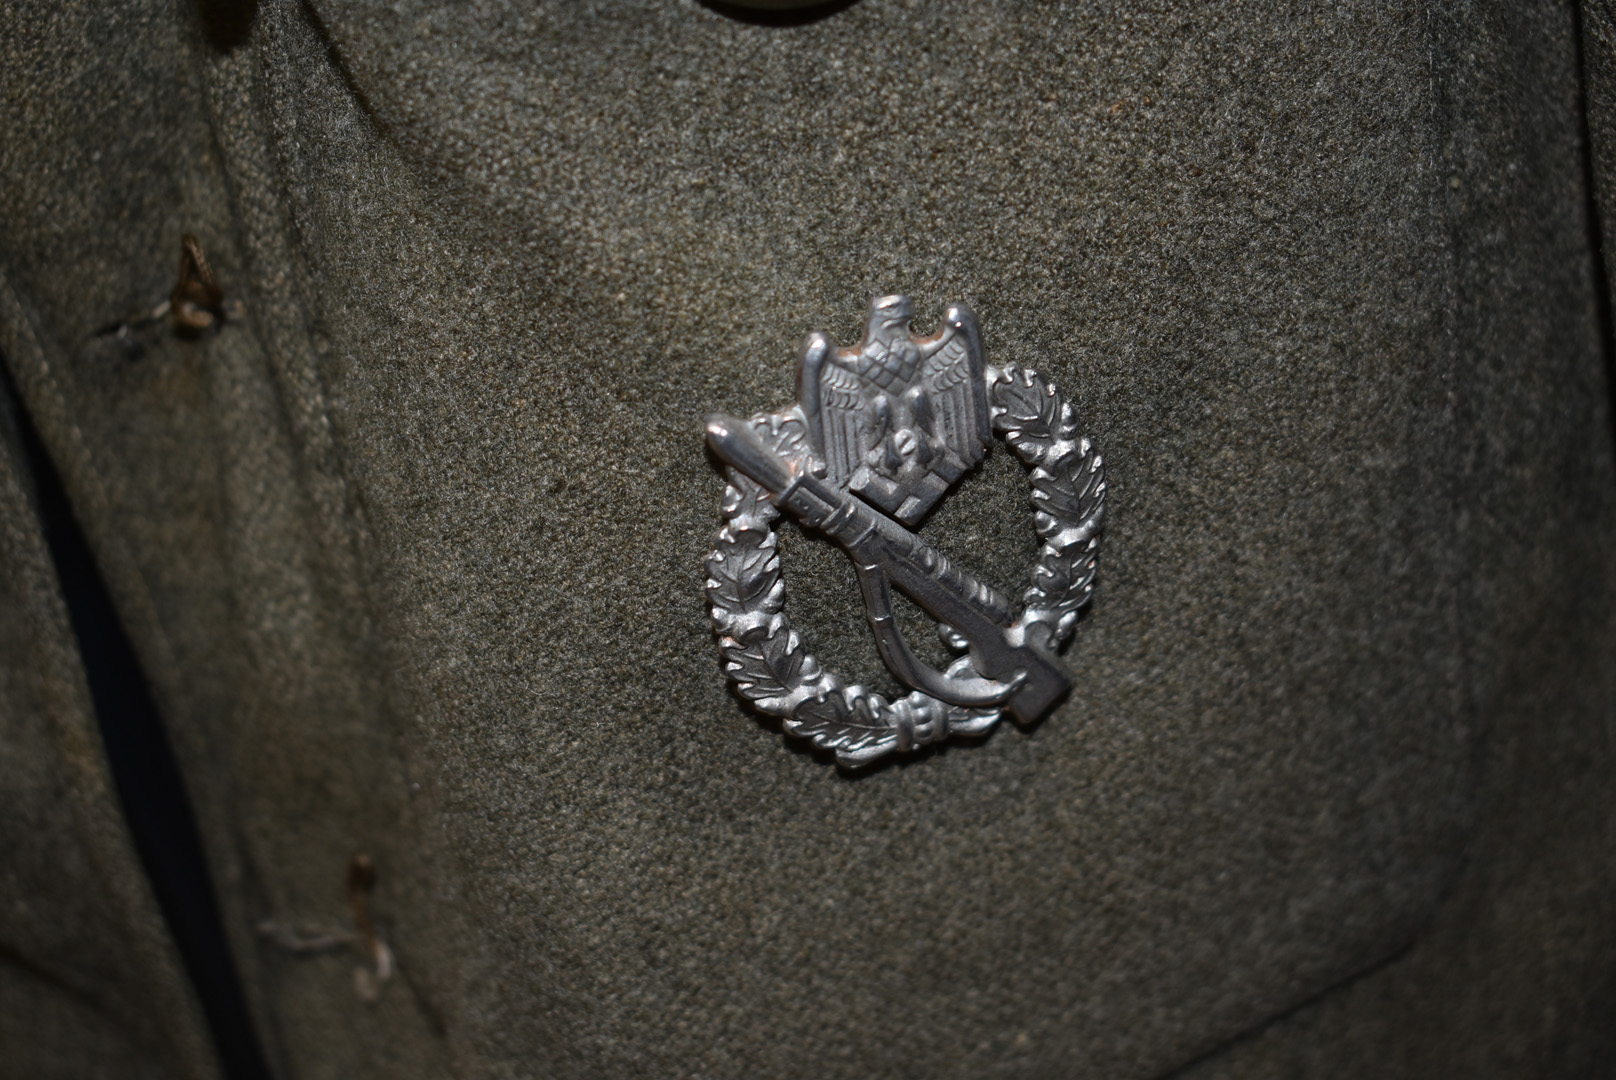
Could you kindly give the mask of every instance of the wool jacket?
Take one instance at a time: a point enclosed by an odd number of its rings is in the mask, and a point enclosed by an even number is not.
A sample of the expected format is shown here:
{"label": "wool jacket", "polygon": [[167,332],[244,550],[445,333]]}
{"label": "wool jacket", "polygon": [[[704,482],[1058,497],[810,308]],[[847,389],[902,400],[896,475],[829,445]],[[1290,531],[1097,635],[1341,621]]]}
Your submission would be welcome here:
{"label": "wool jacket", "polygon": [[[92,694],[97,663],[76,624],[38,476],[56,475],[167,733],[261,1058],[275,1077],[980,1077],[1587,1076],[1616,1066],[1616,851],[1611,297],[1602,252],[1616,252],[1616,17],[1606,3],[865,0],[778,18],[680,0],[333,3],[328,0],[16,0],[0,9],[0,356],[8,373],[0,480],[0,1076],[212,1078],[242,1059],[182,959],[178,924],[123,812]],[[1063,661],[1074,690],[1049,718],[852,773],[759,717],[725,683],[703,592],[725,479],[702,445],[702,415],[787,406],[798,342],[815,329],[851,345],[872,295],[910,294],[924,329],[955,301],[976,310],[990,364],[1036,367],[1069,395],[1111,478],[1098,588]],[[952,558],[1014,595],[1037,552],[1024,468],[999,446],[921,530]],[[846,559],[819,538],[780,526],[788,613],[823,664],[891,695]]]}

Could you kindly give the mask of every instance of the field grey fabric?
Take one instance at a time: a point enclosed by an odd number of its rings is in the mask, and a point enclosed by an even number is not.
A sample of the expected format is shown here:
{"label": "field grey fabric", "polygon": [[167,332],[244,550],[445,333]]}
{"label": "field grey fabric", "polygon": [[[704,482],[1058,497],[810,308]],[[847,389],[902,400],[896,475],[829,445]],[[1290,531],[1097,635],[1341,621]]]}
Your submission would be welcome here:
{"label": "field grey fabric", "polygon": [[[860,3],[807,26],[752,26],[690,3],[302,5],[266,0],[233,48],[186,6],[155,1],[111,11],[68,2],[17,10],[3,38],[6,101],[0,347],[62,471],[153,680],[196,803],[252,1004],[283,1076],[1144,1076],[1179,1066],[1379,964],[1380,968],[1197,1067],[1272,1076],[1345,1038],[1369,1061],[1419,1062],[1397,1010],[1461,973],[1549,949],[1540,977],[1499,981],[1517,1007],[1491,1014],[1474,996],[1428,1006],[1454,1033],[1516,1038],[1521,1055],[1477,1061],[1476,1075],[1575,1068],[1609,1049],[1585,1012],[1563,1012],[1577,1050],[1559,1058],[1512,1027],[1555,971],[1609,986],[1609,808],[1611,443],[1579,119],[1573,11],[1557,4],[1388,10],[1388,5]],[[725,690],[703,609],[701,569],[723,484],[701,448],[701,413],[771,409],[789,400],[794,344],[818,327],[850,342],[871,293],[907,290],[928,319],[957,299],[981,315],[990,361],[1035,365],[1073,395],[1113,479],[1100,590],[1068,659],[1078,689],[1047,722],[852,778],[759,723]],[[944,550],[1010,588],[1032,552],[1024,480],[1000,451],[926,526]],[[792,616],[827,663],[885,686],[841,556],[790,531],[783,536]],[[162,300],[184,231],[198,234],[245,315],[195,342],[142,330],[140,349],[98,330]],[[346,928],[343,872],[356,849],[377,862],[375,906],[400,974],[373,1005],[355,993],[356,952],[293,954],[254,927]],[[1560,919],[1538,882],[1580,889]]]}
{"label": "field grey fabric", "polygon": [[[1465,870],[1434,920],[1404,955],[1183,1072],[1185,1080],[1282,1077],[1436,1076],[1605,1076],[1616,1072],[1611,1016],[1616,1014],[1616,953],[1611,940],[1616,812],[1611,795],[1616,753],[1609,720],[1616,635],[1606,479],[1602,464],[1588,469],[1581,497],[1566,501],[1558,538],[1539,542],[1536,577],[1565,583],[1556,588],[1534,587],[1540,602],[1510,630],[1510,641],[1527,646],[1505,664],[1495,692],[1481,766],[1481,810]],[[1607,267],[1611,246],[1612,123],[1616,123],[1612,24],[1608,4],[1587,3],[1579,27],[1561,20],[1548,48],[1527,48],[1519,17],[1495,12],[1484,52],[1454,56],[1471,86],[1499,88],[1562,68],[1561,92],[1569,94],[1562,53],[1569,35],[1581,29],[1592,156],[1601,212]],[[1474,126],[1461,141],[1472,174],[1491,174],[1472,220],[1504,222],[1485,242],[1506,249],[1525,243],[1536,215],[1500,213],[1509,203],[1551,214],[1552,191],[1532,191],[1522,170],[1488,168],[1485,163],[1545,155],[1521,138],[1529,129]],[[1507,258],[1476,262],[1474,301],[1512,291],[1524,306],[1553,304],[1554,281],[1518,276]],[[1540,422],[1595,435],[1609,413],[1542,417]],[[1462,322],[1478,333],[1498,332],[1485,311],[1475,310]],[[1605,457],[1595,446],[1587,451],[1590,464]]]}
{"label": "field grey fabric", "polygon": [[1616,152],[1616,8],[1606,0],[1586,0],[1580,7],[1579,41],[1583,69],[1593,193],[1597,200],[1604,259],[1607,271],[1616,248],[1611,241],[1616,232]]}
{"label": "field grey fabric", "polygon": [[142,1080],[176,1080],[215,1076],[213,1058],[189,984],[163,928],[117,803],[57,583],[41,539],[18,451],[15,405],[0,385],[0,899],[0,1075],[55,1080],[118,1076]]}

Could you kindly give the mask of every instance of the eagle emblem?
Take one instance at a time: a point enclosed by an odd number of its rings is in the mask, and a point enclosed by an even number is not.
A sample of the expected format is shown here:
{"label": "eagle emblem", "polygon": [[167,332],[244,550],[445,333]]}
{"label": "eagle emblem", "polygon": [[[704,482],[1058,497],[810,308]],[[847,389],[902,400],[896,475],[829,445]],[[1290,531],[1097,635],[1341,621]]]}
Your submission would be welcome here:
{"label": "eagle emblem", "polygon": [[948,308],[942,328],[929,338],[917,338],[909,330],[914,311],[908,296],[895,295],[877,298],[872,304],[864,340],[854,349],[838,350],[825,334],[812,334],[804,348],[799,371],[799,398],[808,426],[812,449],[826,467],[828,480],[857,494],[905,524],[916,525],[962,475],[981,461],[992,437],[983,378],[983,356],[974,316],[963,305]]}
{"label": "eagle emblem", "polygon": [[[1070,682],[1056,658],[1093,591],[1106,489],[1102,458],[1079,429],[1074,409],[1048,380],[1029,368],[987,366],[975,318],[963,304],[947,308],[941,329],[927,338],[913,335],[910,298],[895,294],[873,300],[863,341],[841,350],[825,334],[811,334],[800,353],[797,404],[747,421],[716,413],[707,417],[707,442],[728,469],[723,528],[707,561],[706,592],[727,675],[742,698],[851,768],[956,735],[983,734],[1006,712],[1024,725],[1038,721],[1068,692]],[[819,667],[787,620],[773,523],[782,511],[841,546],[853,562],[880,655],[911,693],[892,702]],[[982,461],[996,435],[1030,468],[1035,528],[1043,544],[1019,610],[1004,596],[949,560],[913,531],[959,479]],[[892,600],[896,588],[936,620],[941,638],[958,656],[943,672],[921,662],[898,627]]]}

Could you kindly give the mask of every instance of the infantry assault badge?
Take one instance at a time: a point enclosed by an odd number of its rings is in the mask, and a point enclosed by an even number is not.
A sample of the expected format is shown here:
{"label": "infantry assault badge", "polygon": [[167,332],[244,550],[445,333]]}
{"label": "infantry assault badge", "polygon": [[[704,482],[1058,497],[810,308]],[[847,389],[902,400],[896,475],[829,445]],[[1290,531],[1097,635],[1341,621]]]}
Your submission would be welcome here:
{"label": "infantry assault badge", "polygon": [[[1055,657],[1093,591],[1106,487],[1101,457],[1079,431],[1073,408],[1047,379],[1031,369],[986,367],[975,318],[964,306],[949,307],[942,330],[927,339],[912,335],[910,298],[888,295],[873,301],[863,343],[840,351],[825,334],[812,334],[802,349],[795,406],[746,421],[716,413],[707,418],[707,444],[729,468],[723,507],[725,522],[707,562],[706,592],[726,671],[739,694],[761,712],[782,718],[784,730],[834,752],[839,763],[853,768],[957,734],[985,733],[1006,711],[1023,725],[1039,720],[1070,686]],[[914,692],[892,703],[819,667],[786,620],[774,524],[781,509],[843,547],[854,564],[880,654],[895,677]],[[1035,529],[1043,543],[1018,615],[1006,597],[958,568],[912,531],[961,476],[982,461],[991,437],[1000,435],[1030,470]],[[940,636],[958,656],[942,673],[921,662],[899,630],[892,601],[895,587],[938,622]]]}

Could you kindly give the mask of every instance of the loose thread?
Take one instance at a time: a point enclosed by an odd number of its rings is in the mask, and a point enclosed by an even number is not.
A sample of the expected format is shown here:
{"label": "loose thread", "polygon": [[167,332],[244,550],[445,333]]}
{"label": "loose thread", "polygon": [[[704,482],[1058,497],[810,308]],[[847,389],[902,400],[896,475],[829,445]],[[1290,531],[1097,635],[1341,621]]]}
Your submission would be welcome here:
{"label": "loose thread", "polygon": [[350,861],[346,877],[346,891],[355,929],[351,931],[318,931],[302,934],[287,924],[270,919],[260,921],[255,928],[261,937],[290,952],[301,954],[322,953],[349,946],[359,946],[371,962],[371,967],[361,966],[354,970],[355,995],[367,1004],[376,1002],[396,969],[392,951],[377,931],[370,909],[369,898],[378,878],[375,865],[368,855],[357,852]]}

